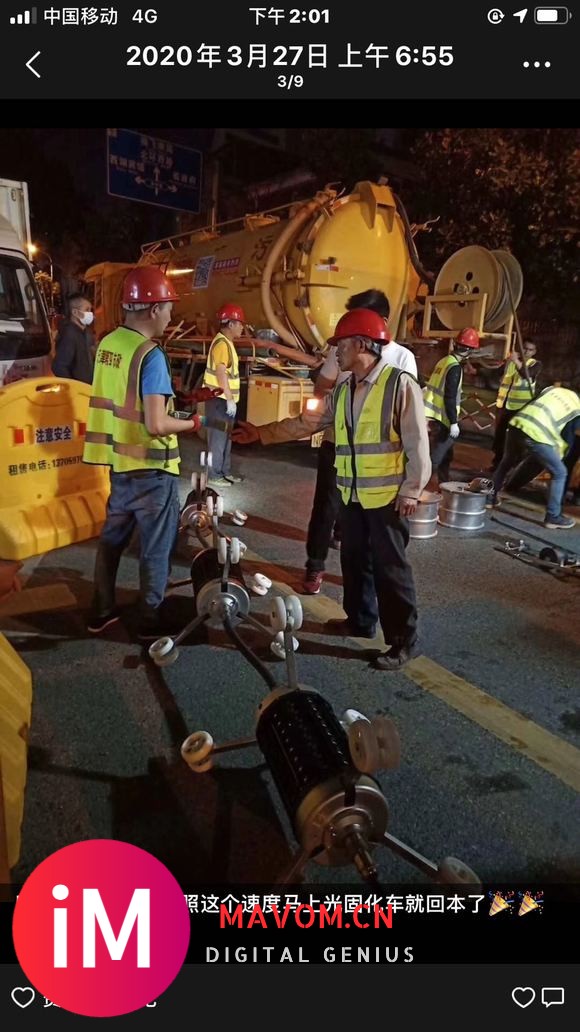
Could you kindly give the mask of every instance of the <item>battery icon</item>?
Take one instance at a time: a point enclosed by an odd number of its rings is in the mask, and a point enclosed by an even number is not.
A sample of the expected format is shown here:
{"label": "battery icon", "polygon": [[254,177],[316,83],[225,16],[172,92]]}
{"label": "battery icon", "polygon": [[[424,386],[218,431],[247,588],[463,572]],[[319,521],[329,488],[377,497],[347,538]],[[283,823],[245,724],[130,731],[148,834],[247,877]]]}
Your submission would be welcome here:
{"label": "battery icon", "polygon": [[569,21],[570,13],[567,7],[555,7],[553,8],[536,8],[534,11],[534,20],[536,24],[543,25],[560,25],[565,24]]}

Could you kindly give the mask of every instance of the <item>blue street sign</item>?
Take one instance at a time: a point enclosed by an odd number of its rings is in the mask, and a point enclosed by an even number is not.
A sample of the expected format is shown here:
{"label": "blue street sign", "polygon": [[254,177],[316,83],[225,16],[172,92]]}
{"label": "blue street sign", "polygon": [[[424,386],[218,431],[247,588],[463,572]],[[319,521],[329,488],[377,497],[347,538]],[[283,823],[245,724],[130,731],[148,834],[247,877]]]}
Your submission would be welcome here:
{"label": "blue street sign", "polygon": [[107,129],[107,140],[108,194],[173,209],[199,213],[201,185],[202,155],[199,151],[140,133],[123,129]]}

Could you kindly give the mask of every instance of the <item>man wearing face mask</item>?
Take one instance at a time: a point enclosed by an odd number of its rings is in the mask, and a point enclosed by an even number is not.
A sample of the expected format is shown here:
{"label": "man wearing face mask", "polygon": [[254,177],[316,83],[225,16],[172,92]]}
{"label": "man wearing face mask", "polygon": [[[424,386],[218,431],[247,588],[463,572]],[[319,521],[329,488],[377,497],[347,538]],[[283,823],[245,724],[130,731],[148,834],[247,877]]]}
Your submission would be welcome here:
{"label": "man wearing face mask", "polygon": [[52,370],[55,376],[79,381],[91,384],[93,377],[95,346],[94,336],[90,328],[94,319],[90,301],[81,294],[73,294],[68,297],[69,319],[63,323],[56,340],[56,351],[52,366]]}
{"label": "man wearing face mask", "polygon": [[[179,299],[171,284],[159,268],[150,266],[134,269],[124,280],[122,303],[126,322],[102,339],[96,353],[93,393],[90,403],[83,462],[110,466],[111,491],[95,564],[93,609],[88,622],[88,631],[98,634],[120,617],[115,600],[115,582],[121,556],[138,526],[140,535],[140,586],[138,638],[146,641],[167,633],[161,609],[169,574],[170,558],[176,539],[179,515],[178,481],[180,460],[177,434],[199,429],[201,418],[178,419],[173,416],[173,391],[169,362],[159,342],[170,321],[173,302]],[[197,401],[214,394],[208,390]]]}

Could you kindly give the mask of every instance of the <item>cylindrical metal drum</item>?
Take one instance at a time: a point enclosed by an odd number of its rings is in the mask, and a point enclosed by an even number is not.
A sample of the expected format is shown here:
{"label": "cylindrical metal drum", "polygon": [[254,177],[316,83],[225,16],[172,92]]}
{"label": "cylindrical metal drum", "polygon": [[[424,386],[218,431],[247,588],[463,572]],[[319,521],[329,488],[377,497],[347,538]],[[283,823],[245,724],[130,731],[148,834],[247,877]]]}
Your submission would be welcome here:
{"label": "cylindrical metal drum", "polygon": [[467,484],[455,482],[449,482],[440,485],[442,500],[439,510],[439,524],[456,529],[471,531],[484,528],[487,494],[470,491]]}
{"label": "cylindrical metal drum", "polygon": [[441,494],[432,492],[423,492],[419,500],[415,514],[408,517],[410,538],[426,539],[431,538],[437,535],[437,522],[439,506],[442,499]]}
{"label": "cylindrical metal drum", "polygon": [[366,838],[368,844],[381,840],[387,828],[388,806],[377,782],[354,767],[346,734],[328,702],[315,691],[275,689],[260,705],[256,730],[256,740],[266,760],[297,838],[304,850],[320,865],[339,866],[353,862],[353,850],[349,843],[355,829]]}

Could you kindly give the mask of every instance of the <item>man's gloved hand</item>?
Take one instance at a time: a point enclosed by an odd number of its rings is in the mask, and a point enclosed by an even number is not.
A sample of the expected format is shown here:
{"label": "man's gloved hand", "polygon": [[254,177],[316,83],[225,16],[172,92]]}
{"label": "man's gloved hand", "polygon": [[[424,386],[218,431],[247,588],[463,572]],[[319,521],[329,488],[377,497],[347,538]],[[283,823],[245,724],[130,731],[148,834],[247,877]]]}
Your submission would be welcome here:
{"label": "man's gloved hand", "polygon": [[226,413],[229,418],[235,418],[237,410],[237,406],[236,402],[232,400],[228,400],[226,403]]}
{"label": "man's gloved hand", "polygon": [[450,438],[454,439],[458,438],[460,433],[459,424],[455,423],[450,426],[449,432]]}

